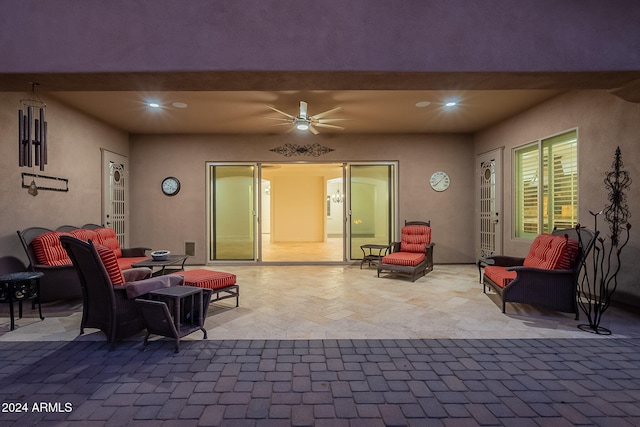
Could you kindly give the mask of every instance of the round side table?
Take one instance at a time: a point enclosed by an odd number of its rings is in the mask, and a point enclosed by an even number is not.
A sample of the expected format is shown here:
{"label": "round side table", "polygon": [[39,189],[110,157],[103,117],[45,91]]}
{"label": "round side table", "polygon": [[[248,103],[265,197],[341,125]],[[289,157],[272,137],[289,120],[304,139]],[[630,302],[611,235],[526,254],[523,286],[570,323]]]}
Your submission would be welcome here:
{"label": "round side table", "polygon": [[22,301],[29,300],[35,301],[38,305],[40,319],[44,320],[41,309],[40,298],[40,279],[44,274],[41,272],[14,272],[16,273],[5,274],[0,276],[0,302],[8,303],[10,307],[11,327],[12,332],[15,328],[14,313],[13,304],[16,300],[19,304],[19,318],[22,318]]}

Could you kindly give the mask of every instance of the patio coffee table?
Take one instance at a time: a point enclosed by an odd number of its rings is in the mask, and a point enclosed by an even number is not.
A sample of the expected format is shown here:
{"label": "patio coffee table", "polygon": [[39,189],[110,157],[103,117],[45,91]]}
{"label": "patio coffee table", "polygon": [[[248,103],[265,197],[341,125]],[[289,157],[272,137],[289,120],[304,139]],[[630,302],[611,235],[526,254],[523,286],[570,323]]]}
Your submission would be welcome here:
{"label": "patio coffee table", "polygon": [[169,255],[166,260],[155,260],[152,258],[132,264],[133,268],[144,267],[151,268],[152,272],[156,268],[160,269],[153,272],[152,276],[158,276],[184,270],[184,265],[189,255]]}

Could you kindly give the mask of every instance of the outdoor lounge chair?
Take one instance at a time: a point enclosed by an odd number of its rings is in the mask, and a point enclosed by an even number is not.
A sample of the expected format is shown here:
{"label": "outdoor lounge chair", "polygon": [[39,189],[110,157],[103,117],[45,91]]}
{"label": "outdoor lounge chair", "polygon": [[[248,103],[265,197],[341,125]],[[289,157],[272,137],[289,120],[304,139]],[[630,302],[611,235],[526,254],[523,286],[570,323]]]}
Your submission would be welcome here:
{"label": "outdoor lounge chair", "polygon": [[171,275],[147,278],[151,270],[143,268],[121,271],[118,266],[115,255],[111,249],[99,245],[96,247],[91,240],[87,242],[68,236],[61,236],[60,240],[72,261],[81,283],[83,302],[83,311],[80,334],[83,334],[86,327],[101,329],[105,334],[112,350],[116,341],[131,336],[145,329],[146,325],[142,316],[135,302],[135,298],[144,295],[153,290],[183,284],[183,276]]}
{"label": "outdoor lounge chair", "polygon": [[434,245],[431,241],[431,233],[430,222],[415,221],[409,222],[405,221],[405,225],[402,229],[402,238],[401,242],[394,242],[391,244],[390,253],[383,257],[377,268],[378,277],[380,277],[380,273],[384,271],[407,275],[414,281],[420,276],[424,276],[429,272],[433,270],[433,249]]}
{"label": "outdoor lounge chair", "polygon": [[507,302],[527,304],[561,312],[574,313],[577,321],[579,315],[577,301],[578,276],[584,262],[595,242],[597,234],[585,228],[577,228],[557,230],[550,234],[542,234],[536,237],[530,248],[528,255],[524,258],[505,256],[494,256],[478,261],[479,268],[485,267],[482,276],[483,292],[492,289],[499,297],[502,303],[502,310],[504,314]]}

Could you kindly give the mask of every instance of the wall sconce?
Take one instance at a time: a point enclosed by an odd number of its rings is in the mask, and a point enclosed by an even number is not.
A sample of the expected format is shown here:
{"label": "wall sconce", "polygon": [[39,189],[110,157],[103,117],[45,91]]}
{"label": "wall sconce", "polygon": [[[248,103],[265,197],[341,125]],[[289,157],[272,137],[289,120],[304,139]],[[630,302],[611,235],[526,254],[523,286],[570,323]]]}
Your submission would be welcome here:
{"label": "wall sconce", "polygon": [[[18,136],[19,142],[18,146],[19,162],[19,167],[32,167],[34,163],[39,167],[41,171],[44,171],[44,165],[47,164],[47,123],[45,120],[45,114],[46,104],[35,94],[35,88],[39,85],[33,82],[31,96],[20,100],[20,108],[18,114]],[[32,156],[32,145],[35,149]]]}

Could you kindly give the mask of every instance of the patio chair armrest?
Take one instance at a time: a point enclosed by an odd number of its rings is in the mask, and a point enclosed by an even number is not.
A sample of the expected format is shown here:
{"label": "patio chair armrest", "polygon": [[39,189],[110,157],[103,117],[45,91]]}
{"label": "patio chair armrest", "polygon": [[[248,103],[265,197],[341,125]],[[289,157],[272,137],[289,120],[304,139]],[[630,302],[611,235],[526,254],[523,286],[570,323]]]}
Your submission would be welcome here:
{"label": "patio chair armrest", "polygon": [[392,242],[389,246],[389,253],[399,252],[400,250],[401,242]]}
{"label": "patio chair armrest", "polygon": [[486,265],[492,265],[505,267],[522,266],[524,262],[524,258],[507,256],[499,255],[488,257],[483,259]]}
{"label": "patio chair armrest", "polygon": [[167,275],[163,276],[160,276],[134,282],[129,282],[122,285],[126,288],[127,298],[132,299],[139,297],[148,293],[153,290],[175,286],[180,286],[184,284],[184,278],[179,275]]}
{"label": "patio chair armrest", "polygon": [[567,269],[542,269],[533,267],[521,266],[510,266],[505,269],[508,271],[516,271],[519,275],[524,274],[531,274],[531,273],[539,275],[556,276],[569,274],[573,274],[575,270]]}
{"label": "patio chair armrest", "polygon": [[134,268],[122,270],[122,272],[125,282],[134,282],[146,279],[151,277],[152,273],[152,269],[145,267],[140,267],[138,268]]}

